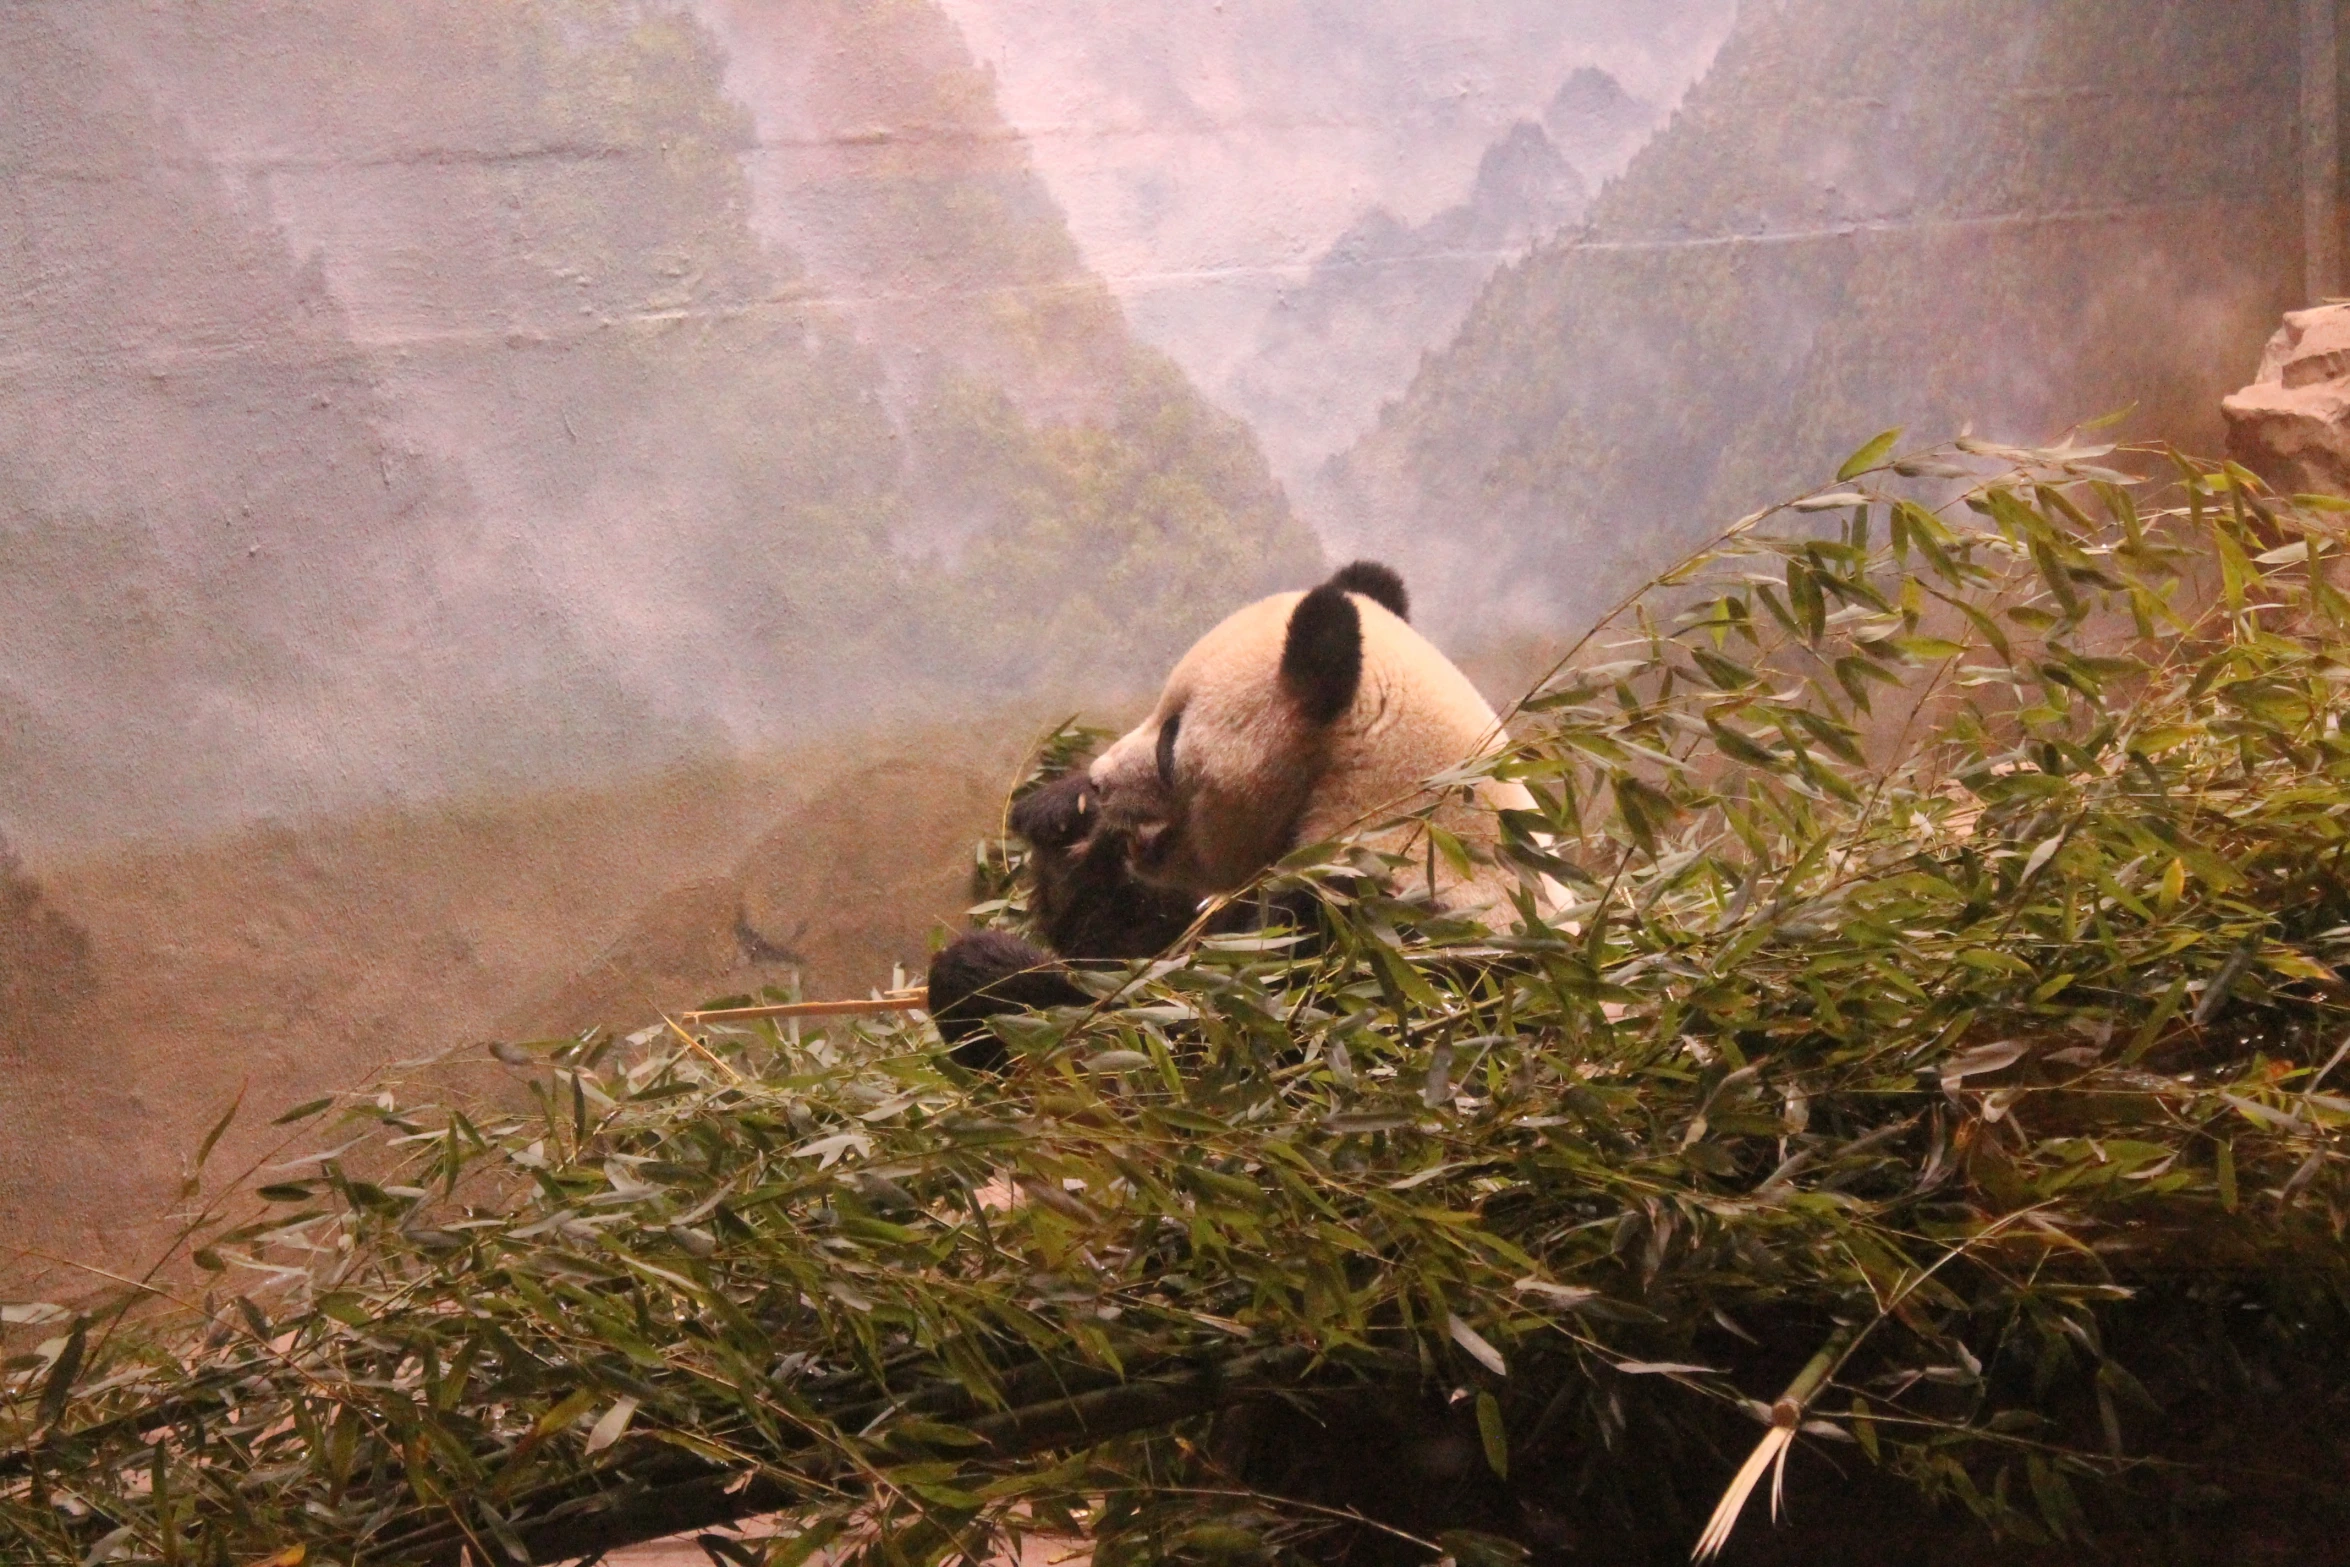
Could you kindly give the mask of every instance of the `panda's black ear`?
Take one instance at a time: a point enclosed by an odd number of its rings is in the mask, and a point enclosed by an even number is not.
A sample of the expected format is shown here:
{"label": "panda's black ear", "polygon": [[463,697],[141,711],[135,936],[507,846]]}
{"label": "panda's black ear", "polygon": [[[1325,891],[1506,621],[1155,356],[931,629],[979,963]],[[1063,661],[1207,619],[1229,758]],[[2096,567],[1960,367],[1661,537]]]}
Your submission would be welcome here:
{"label": "panda's black ear", "polygon": [[1287,626],[1280,667],[1282,682],[1315,724],[1330,724],[1352,705],[1360,681],[1363,657],[1361,615],[1346,590],[1333,581],[1310,590],[1296,605]]}
{"label": "panda's black ear", "polygon": [[1344,591],[1362,595],[1379,604],[1400,619],[1409,621],[1409,598],[1400,576],[1391,568],[1381,563],[1367,560],[1358,560],[1339,569],[1329,580],[1329,585]]}

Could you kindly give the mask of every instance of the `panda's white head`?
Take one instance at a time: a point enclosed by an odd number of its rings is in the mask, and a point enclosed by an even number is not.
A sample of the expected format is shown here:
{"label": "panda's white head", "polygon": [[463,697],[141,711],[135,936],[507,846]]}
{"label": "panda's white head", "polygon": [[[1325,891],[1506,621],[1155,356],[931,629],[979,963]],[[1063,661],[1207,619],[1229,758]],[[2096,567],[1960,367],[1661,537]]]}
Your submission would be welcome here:
{"label": "panda's white head", "polygon": [[[1506,741],[1494,712],[1462,673],[1407,623],[1408,599],[1397,575],[1383,565],[1357,561],[1309,592],[1277,594],[1241,609],[1203,636],[1177,664],[1151,714],[1092,763],[1105,824],[1130,836],[1135,872],[1147,881],[1204,896],[1241,887],[1296,845],[1321,841],[1410,808],[1424,781]],[[1531,804],[1520,786],[1489,783],[1480,788],[1485,807]],[[1492,840],[1489,818],[1448,824],[1473,839]]]}

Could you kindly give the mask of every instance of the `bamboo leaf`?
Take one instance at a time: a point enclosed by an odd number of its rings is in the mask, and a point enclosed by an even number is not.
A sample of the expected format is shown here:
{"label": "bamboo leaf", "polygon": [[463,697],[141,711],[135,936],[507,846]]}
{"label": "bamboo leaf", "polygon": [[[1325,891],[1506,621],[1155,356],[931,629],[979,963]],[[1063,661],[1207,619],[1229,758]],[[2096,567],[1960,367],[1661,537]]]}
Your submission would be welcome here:
{"label": "bamboo leaf", "polygon": [[207,1131],[200,1144],[194,1160],[195,1167],[202,1168],[240,1110],[244,1092],[240,1090],[235,1099]]}
{"label": "bamboo leaf", "polygon": [[1902,430],[1897,427],[1882,431],[1851,454],[1839,467],[1836,476],[1840,481],[1849,480],[1884,463],[1902,434]]}
{"label": "bamboo leaf", "polygon": [[1481,1365],[1498,1376],[1507,1376],[1508,1368],[1500,1352],[1465,1321],[1456,1315],[1447,1316],[1445,1324],[1447,1335]]}
{"label": "bamboo leaf", "polygon": [[591,1455],[602,1451],[614,1445],[628,1429],[640,1405],[637,1397],[630,1395],[617,1399],[596,1422],[587,1437],[584,1450]]}
{"label": "bamboo leaf", "polygon": [[1482,1447],[1488,1466],[1497,1477],[1506,1481],[1509,1476],[1509,1450],[1506,1430],[1498,1400],[1489,1392],[1480,1391],[1476,1398],[1475,1406]]}
{"label": "bamboo leaf", "polygon": [[72,1328],[43,1382],[36,1418],[37,1425],[44,1428],[53,1427],[62,1419],[75,1383],[81,1372],[87,1345],[88,1320],[77,1317]]}

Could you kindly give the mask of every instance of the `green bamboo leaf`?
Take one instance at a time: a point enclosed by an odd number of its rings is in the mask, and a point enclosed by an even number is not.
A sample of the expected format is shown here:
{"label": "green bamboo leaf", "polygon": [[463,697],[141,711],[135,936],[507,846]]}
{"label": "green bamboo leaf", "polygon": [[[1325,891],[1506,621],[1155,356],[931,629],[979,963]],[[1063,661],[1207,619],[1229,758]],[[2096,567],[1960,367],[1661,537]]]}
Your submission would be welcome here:
{"label": "green bamboo leaf", "polygon": [[1384,980],[1406,1004],[1435,1008],[1442,1006],[1440,998],[1415,966],[1394,950],[1383,945],[1376,945],[1368,949]]}
{"label": "green bamboo leaf", "polygon": [[1883,464],[1902,434],[1902,430],[1897,427],[1882,431],[1851,454],[1838,468],[1836,476],[1839,481],[1846,481]]}
{"label": "green bamboo leaf", "polygon": [[1816,644],[1825,633],[1825,598],[1817,576],[1810,568],[1798,560],[1789,559],[1785,572],[1789,605],[1805,639]]}
{"label": "green bamboo leaf", "polygon": [[88,1318],[77,1317],[63,1346],[44,1379],[36,1416],[36,1426],[52,1429],[62,1419],[83,1366],[87,1343]]}
{"label": "green bamboo leaf", "polygon": [[1693,647],[1688,650],[1692,659],[1709,682],[1718,689],[1726,691],[1743,689],[1756,683],[1758,677],[1753,669],[1703,647]]}
{"label": "green bamboo leaf", "polygon": [[1842,760],[1856,766],[1864,765],[1865,759],[1858,743],[1858,732],[1849,725],[1807,708],[1791,709],[1788,715],[1795,727]]}
{"label": "green bamboo leaf", "polygon": [[2082,605],[2070,573],[2059,557],[2054,546],[2043,537],[2036,535],[2030,539],[2030,554],[2043,582],[2062,607],[2067,618],[2077,617],[2081,613]]}
{"label": "green bamboo leaf", "polygon": [[1764,746],[1709,717],[1706,721],[1706,728],[1717,749],[1728,758],[1746,765],[1774,769],[1780,765],[1780,760]]}
{"label": "green bamboo leaf", "polygon": [[768,1546],[765,1567],[801,1567],[851,1527],[852,1519],[837,1516],[820,1519],[796,1533]]}
{"label": "green bamboo leaf", "polygon": [[1636,776],[1625,774],[1613,779],[1613,790],[1617,816],[1637,846],[1647,853],[1654,854],[1659,835],[1669,826],[1678,810],[1669,797]]}
{"label": "green bamboo leaf", "polygon": [[976,1512],[985,1505],[985,1498],[966,1489],[935,1481],[914,1481],[906,1487],[932,1504],[956,1511]]}
{"label": "green bamboo leaf", "polygon": [[2235,537],[2215,522],[2211,530],[2215,553],[2221,568],[2224,601],[2230,610],[2241,610],[2245,602],[2247,588],[2256,575]]}
{"label": "green bamboo leaf", "polygon": [[212,1125],[202,1140],[194,1160],[195,1167],[201,1169],[240,1110],[244,1092],[241,1088],[239,1093],[225,1111]]}
{"label": "green bamboo leaf", "polygon": [[1476,1414],[1484,1456],[1489,1467],[1497,1477],[1506,1481],[1509,1475],[1509,1454],[1507,1434],[1499,1402],[1490,1392],[1480,1391],[1476,1398]]}

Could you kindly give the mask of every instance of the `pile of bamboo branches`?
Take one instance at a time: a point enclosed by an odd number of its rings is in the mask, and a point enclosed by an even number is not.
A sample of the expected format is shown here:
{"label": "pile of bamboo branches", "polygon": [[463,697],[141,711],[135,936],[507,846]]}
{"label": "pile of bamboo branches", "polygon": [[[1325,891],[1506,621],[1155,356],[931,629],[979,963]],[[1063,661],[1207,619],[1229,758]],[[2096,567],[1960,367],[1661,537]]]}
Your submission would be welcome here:
{"label": "pile of bamboo branches", "polygon": [[[2333,1397],[2345,1270],[2350,754],[2339,720],[2350,658],[2340,507],[2268,496],[2243,472],[2146,454],[1956,446],[1897,457],[1889,436],[1859,451],[1830,489],[1748,520],[1626,606],[1515,712],[1503,772],[1540,802],[1502,825],[1528,891],[1511,932],[1431,920],[1404,896],[1429,857],[1472,853],[1441,832],[1381,866],[1343,844],[1300,852],[1277,874],[1321,894],[1320,929],[1216,937],[1100,980],[1097,1006],[1000,1022],[1013,1062],[1000,1078],[960,1072],[919,1014],[730,1020],[500,1048],[530,1105],[441,1105],[404,1080],[288,1113],[309,1155],[192,1201],[178,1284],[7,1308],[0,1413],[0,1555],[12,1561],[492,1563],[557,1560],[758,1515],[759,1533],[710,1543],[740,1562],[977,1560],[1026,1531],[1082,1536],[1100,1560],[1511,1559],[1557,1530],[1686,1552],[1771,1536],[1746,1493],[1823,1462],[2029,1542],[2099,1528],[2113,1495],[2188,1503],[2268,1463],[2257,1442],[2181,1455],[2182,1366],[2276,1364],[2306,1379],[2279,1403]],[[1471,1434],[1476,1469],[1419,1512],[1376,1515],[1286,1447],[1281,1484],[1237,1436],[1244,1411],[1353,1410],[1382,1388]]]}

